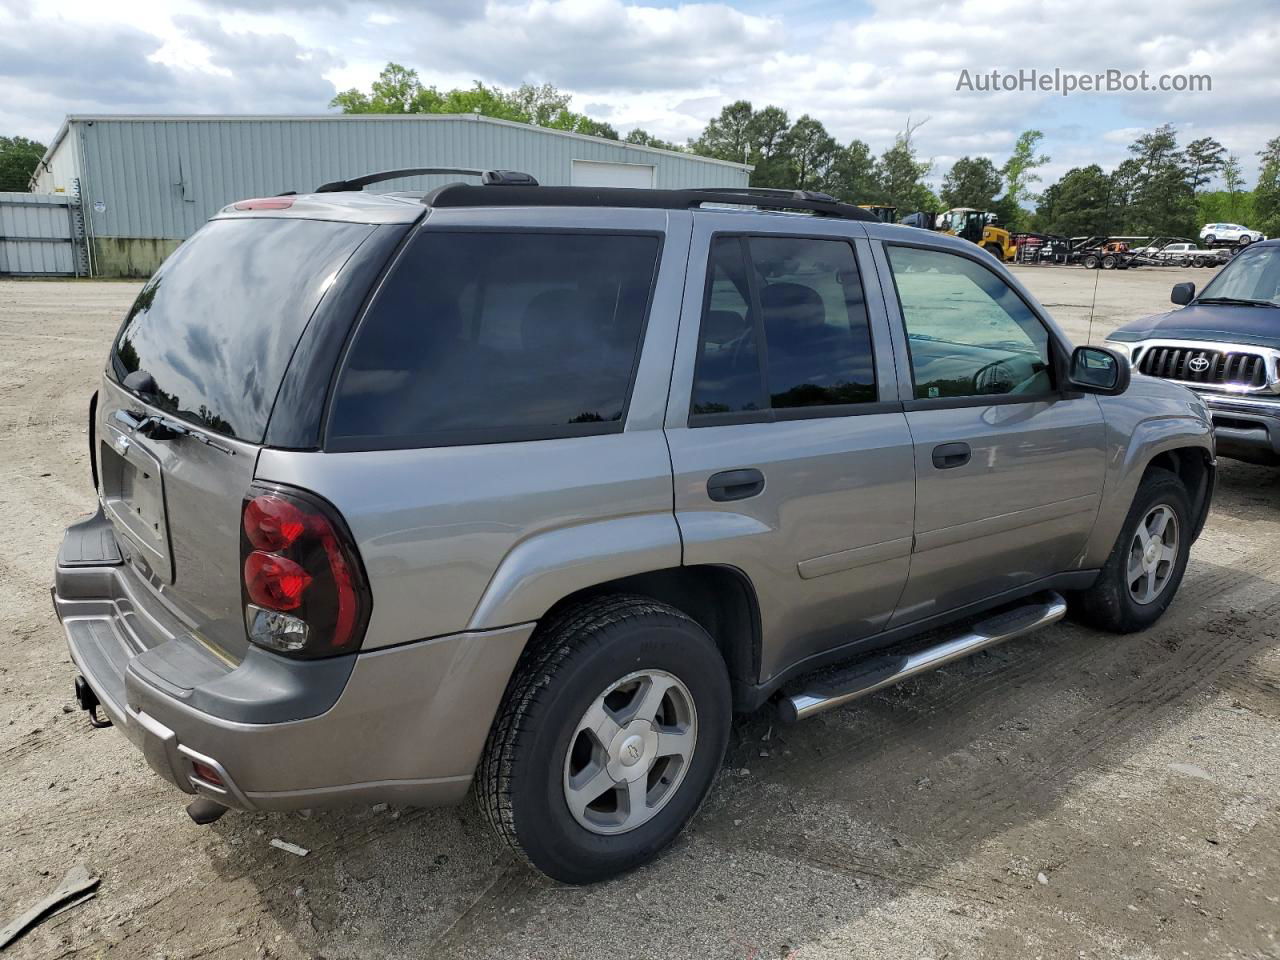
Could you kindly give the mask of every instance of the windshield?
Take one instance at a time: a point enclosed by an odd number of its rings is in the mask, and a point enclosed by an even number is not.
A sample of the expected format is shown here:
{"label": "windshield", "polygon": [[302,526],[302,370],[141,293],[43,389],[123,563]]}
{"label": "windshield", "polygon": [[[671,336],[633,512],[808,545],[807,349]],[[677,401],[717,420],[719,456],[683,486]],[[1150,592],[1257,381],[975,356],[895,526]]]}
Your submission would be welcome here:
{"label": "windshield", "polygon": [[156,389],[142,398],[175,415],[224,435],[260,443],[284,372],[308,320],[342,266],[373,228],[366,225],[295,219],[248,218],[212,221],[183,243],[143,288],[123,324],[112,349],[109,372],[119,383],[139,369],[152,376]]}
{"label": "windshield", "polygon": [[1262,301],[1280,305],[1280,246],[1255,247],[1237,255],[1206,287],[1198,299],[1225,298]]}

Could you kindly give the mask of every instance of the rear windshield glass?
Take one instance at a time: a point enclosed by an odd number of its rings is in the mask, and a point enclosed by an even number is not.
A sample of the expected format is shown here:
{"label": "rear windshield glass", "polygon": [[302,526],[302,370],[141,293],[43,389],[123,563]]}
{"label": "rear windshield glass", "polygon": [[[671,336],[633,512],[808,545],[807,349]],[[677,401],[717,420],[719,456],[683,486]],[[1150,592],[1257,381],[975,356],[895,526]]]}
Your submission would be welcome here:
{"label": "rear windshield glass", "polygon": [[330,449],[451,445],[595,434],[621,430],[657,260],[660,239],[653,235],[424,231],[410,244],[365,317],[340,376],[329,432]]}
{"label": "rear windshield glass", "polygon": [[261,443],[274,399],[295,346],[314,309],[347,259],[374,228],[367,225],[292,219],[248,218],[212,221],[183,243],[142,289],[119,332],[110,359],[111,374],[120,382],[139,369],[152,376],[156,392],[143,398],[178,416],[222,434]]}

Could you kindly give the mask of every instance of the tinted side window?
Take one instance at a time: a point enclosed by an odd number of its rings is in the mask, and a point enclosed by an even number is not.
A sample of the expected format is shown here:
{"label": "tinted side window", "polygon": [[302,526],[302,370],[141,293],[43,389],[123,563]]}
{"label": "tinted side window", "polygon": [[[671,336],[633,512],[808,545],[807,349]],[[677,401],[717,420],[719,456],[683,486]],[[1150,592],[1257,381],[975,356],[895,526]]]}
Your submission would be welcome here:
{"label": "tinted side window", "polygon": [[771,237],[753,237],[749,242],[752,267],[757,280],[767,347],[767,381],[773,409],[875,402],[877,398],[869,324],[864,296],[852,248],[846,241]]}
{"label": "tinted side window", "polygon": [[[852,248],[846,241],[771,236],[767,237],[718,237],[712,242],[707,294],[702,321],[691,412],[695,415],[855,404],[874,402],[877,398],[871,337],[864,296]],[[768,363],[762,374],[757,343],[762,331]]]}
{"label": "tinted side window", "polygon": [[621,431],[658,257],[659,241],[656,236],[514,232],[458,232],[423,230],[404,253],[361,324],[340,375],[330,422],[329,445],[338,449],[505,441]]}
{"label": "tinted side window", "polygon": [[703,315],[692,405],[693,414],[731,413],[763,410],[767,408],[761,376],[754,318],[750,304],[752,293],[747,277],[744,240],[738,237],[714,238],[711,249],[708,288]]}
{"label": "tinted side window", "polygon": [[917,399],[1013,394],[1041,395],[1053,389],[1048,331],[1017,294],[1001,278],[968,258],[940,251],[888,245],[888,253],[906,327]]}

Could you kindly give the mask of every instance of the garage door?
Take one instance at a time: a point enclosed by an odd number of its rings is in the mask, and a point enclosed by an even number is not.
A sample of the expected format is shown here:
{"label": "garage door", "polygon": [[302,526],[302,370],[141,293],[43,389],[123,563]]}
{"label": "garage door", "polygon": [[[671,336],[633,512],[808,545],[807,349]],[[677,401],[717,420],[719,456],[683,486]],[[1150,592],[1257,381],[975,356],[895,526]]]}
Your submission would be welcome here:
{"label": "garage door", "polygon": [[572,160],[571,184],[575,186],[605,187],[654,188],[654,165],[578,160]]}

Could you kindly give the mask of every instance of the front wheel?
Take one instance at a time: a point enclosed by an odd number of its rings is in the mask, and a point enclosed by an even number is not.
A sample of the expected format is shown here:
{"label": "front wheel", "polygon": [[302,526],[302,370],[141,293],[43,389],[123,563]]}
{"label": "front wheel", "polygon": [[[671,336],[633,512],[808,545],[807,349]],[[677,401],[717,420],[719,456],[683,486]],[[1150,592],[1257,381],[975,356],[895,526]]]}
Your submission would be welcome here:
{"label": "front wheel", "polygon": [[1204,241],[1206,245],[1211,246],[1215,243],[1217,239],[1215,235],[1210,234],[1204,237]]}
{"label": "front wheel", "polygon": [[1239,238],[1238,244],[1242,247],[1246,246],[1252,242],[1252,236],[1244,235]]}
{"label": "front wheel", "polygon": [[1148,628],[1163,615],[1177,591],[1184,573],[1190,551],[1192,526],[1189,497],[1180,479],[1168,470],[1152,468],[1140,485],[1113,550],[1093,586],[1077,595],[1072,609],[1087,624],[1110,632],[1128,633]]}
{"label": "front wheel", "polygon": [[677,609],[639,596],[614,596],[572,606],[545,624],[518,666],[487,744],[476,782],[480,804],[497,833],[532,865],[555,879],[578,884],[602,880],[650,861],[677,836],[697,809],[717,775],[727,745],[731,721],[731,700],[727,668],[714,642],[702,627]]}

